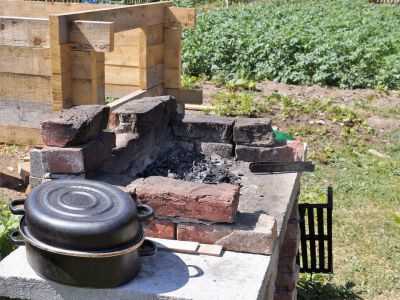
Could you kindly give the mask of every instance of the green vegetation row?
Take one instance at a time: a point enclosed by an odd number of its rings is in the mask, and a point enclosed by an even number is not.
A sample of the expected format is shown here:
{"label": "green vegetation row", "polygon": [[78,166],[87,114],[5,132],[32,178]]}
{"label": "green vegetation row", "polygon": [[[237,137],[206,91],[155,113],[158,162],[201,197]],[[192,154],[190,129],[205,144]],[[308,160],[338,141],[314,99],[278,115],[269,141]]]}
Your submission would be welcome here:
{"label": "green vegetation row", "polygon": [[198,14],[197,29],[185,31],[183,49],[183,67],[186,74],[193,76],[205,75],[209,78],[227,80],[242,78],[261,80],[275,80],[280,82],[298,84],[316,84],[349,88],[385,88],[396,89],[400,88],[400,5],[374,5],[365,0],[306,0],[295,3],[285,4],[281,1],[273,1],[263,4],[240,5]]}

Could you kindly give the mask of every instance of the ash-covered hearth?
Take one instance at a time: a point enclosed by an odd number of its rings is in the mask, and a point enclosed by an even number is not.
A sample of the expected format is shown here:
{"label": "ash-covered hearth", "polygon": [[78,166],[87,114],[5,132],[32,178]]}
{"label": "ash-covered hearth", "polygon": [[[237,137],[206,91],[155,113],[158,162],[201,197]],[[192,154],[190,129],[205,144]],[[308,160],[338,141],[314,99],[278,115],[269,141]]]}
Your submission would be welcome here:
{"label": "ash-covered hearth", "polygon": [[236,163],[233,159],[217,157],[210,157],[200,153],[189,153],[181,149],[175,149],[172,153],[157,160],[152,164],[146,168],[143,172],[138,174],[138,177],[161,176],[188,181],[200,182],[209,184],[226,183],[236,184],[240,183],[240,178],[228,169]]}

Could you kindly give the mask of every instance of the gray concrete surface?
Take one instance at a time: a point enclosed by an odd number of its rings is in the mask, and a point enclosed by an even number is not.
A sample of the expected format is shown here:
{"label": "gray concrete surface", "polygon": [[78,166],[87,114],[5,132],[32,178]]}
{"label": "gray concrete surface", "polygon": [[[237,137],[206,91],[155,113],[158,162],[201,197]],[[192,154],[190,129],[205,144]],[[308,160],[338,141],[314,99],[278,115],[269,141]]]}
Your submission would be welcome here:
{"label": "gray concrete surface", "polygon": [[21,247],[0,262],[0,296],[16,298],[44,300],[63,299],[85,300],[92,299],[100,300],[107,299],[121,300],[130,299],[177,299],[181,300],[186,299],[211,300],[228,299],[237,300],[246,299],[253,300],[257,299],[264,300],[265,284],[270,257],[263,255],[248,254],[229,252],[225,251],[222,257],[218,257],[199,255],[181,254],[169,252],[159,252],[154,256],[141,258],[141,270],[137,278],[119,288],[111,289],[91,289],[71,287],[45,280],[36,275],[26,261],[25,248]]}

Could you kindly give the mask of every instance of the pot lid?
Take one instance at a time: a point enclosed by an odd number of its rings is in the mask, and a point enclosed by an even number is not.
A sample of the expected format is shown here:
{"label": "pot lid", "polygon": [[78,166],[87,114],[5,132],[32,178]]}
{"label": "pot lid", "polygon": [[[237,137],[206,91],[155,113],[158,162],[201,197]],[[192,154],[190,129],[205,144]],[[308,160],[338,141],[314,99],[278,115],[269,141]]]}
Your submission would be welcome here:
{"label": "pot lid", "polygon": [[137,212],[135,203],[126,193],[112,185],[89,180],[73,179],[57,180],[37,186],[31,193],[25,203],[25,214],[27,229],[32,236],[42,242],[55,247],[74,250],[100,250],[111,249],[135,242],[139,242],[142,237],[142,229],[137,217]]}

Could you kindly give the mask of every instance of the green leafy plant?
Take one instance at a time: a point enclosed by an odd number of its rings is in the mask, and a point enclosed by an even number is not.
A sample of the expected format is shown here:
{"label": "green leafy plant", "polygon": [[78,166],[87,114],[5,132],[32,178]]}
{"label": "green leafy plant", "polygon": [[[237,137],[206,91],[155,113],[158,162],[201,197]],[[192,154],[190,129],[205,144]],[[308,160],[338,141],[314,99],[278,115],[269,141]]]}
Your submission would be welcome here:
{"label": "green leafy plant", "polygon": [[185,73],[192,76],[206,74],[209,79],[213,78],[222,79],[226,82],[236,78],[244,78],[258,80],[273,80],[286,83],[301,84],[316,84],[351,88],[368,87],[383,90],[400,88],[400,5],[376,5],[364,0],[305,0],[286,4],[281,1],[276,1],[259,4],[238,5],[198,14],[198,21],[195,30],[184,31],[183,54],[183,68]]}
{"label": "green leafy plant", "polygon": [[254,117],[259,115],[265,112],[271,112],[272,110],[271,106],[267,103],[255,100],[251,92],[232,92],[234,93],[219,92],[215,97],[212,103],[212,108],[208,109],[208,113],[212,113],[223,116],[243,116]]}

